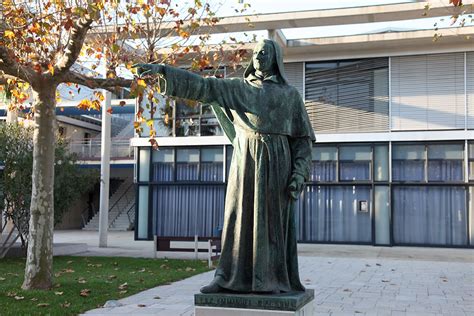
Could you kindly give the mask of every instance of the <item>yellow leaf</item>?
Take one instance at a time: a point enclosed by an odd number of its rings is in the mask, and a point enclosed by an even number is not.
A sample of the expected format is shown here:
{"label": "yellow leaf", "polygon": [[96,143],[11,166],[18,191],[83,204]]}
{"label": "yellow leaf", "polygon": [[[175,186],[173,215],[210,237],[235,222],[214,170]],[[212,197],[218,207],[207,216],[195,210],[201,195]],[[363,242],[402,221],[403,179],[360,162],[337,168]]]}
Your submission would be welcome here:
{"label": "yellow leaf", "polygon": [[54,66],[50,64],[48,64],[48,69],[52,76],[53,74],[54,76]]}
{"label": "yellow leaf", "polygon": [[143,79],[139,79],[137,82],[138,86],[142,86],[142,87],[146,88],[146,86],[147,86],[145,81]]}
{"label": "yellow leaf", "polygon": [[97,91],[95,92],[94,93],[95,97],[100,101],[103,102],[105,99],[105,97],[102,92]]}
{"label": "yellow leaf", "polygon": [[6,30],[4,33],[4,35],[5,37],[10,39],[11,41],[14,37],[15,39],[15,34],[14,32],[10,30]]}

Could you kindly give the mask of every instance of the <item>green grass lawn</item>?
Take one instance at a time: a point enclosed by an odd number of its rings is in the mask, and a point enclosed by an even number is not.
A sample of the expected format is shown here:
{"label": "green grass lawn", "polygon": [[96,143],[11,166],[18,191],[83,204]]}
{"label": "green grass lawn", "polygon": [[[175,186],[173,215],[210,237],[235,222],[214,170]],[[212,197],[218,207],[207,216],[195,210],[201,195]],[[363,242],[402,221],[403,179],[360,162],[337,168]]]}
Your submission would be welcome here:
{"label": "green grass lawn", "polygon": [[206,262],[189,260],[155,259],[111,257],[54,257],[54,288],[49,291],[24,291],[20,289],[23,279],[25,258],[0,259],[0,315],[76,315],[82,312],[102,306],[108,300],[119,299],[156,286],[170,283],[208,270]]}

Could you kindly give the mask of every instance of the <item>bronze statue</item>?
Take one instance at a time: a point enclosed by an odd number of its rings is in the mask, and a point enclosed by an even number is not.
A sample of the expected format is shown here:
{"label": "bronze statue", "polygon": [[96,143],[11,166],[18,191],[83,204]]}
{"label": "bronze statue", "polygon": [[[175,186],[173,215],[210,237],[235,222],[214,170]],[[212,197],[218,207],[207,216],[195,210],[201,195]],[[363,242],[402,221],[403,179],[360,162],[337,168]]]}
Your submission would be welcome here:
{"label": "bronze statue", "polygon": [[283,70],[282,50],[273,40],[263,40],[256,45],[250,64],[245,71],[244,78],[225,79],[203,78],[190,72],[168,66],[155,64],[137,64],[138,75],[161,74],[167,82],[165,94],[212,104],[217,117],[234,148],[230,170],[226,196],[221,258],[212,282],[201,289],[201,293],[213,293],[227,291],[246,293],[279,293],[305,290],[299,279],[294,207],[305,181],[309,178],[312,142],[315,138],[302,98],[296,88],[289,85]]}

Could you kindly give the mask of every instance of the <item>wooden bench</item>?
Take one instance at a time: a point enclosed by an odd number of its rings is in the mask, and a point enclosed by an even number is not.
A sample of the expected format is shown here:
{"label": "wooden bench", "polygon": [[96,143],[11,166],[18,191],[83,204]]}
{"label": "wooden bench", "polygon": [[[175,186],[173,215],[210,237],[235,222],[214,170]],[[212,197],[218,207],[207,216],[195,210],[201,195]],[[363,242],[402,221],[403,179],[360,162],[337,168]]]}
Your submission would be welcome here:
{"label": "wooden bench", "polygon": [[200,237],[196,236],[192,237],[168,237],[154,236],[154,258],[156,258],[156,252],[159,251],[182,252],[195,252],[195,259],[198,260],[198,252],[208,252],[208,261],[209,267],[213,267],[212,266],[213,261],[218,260],[220,256],[221,246],[220,237]]}

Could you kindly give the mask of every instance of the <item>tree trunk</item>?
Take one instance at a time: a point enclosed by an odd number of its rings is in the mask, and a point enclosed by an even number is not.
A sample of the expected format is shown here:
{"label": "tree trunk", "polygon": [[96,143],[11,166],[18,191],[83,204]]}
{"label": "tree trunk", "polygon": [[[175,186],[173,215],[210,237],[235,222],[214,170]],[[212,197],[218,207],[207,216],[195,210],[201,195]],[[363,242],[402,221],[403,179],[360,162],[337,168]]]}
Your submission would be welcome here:
{"label": "tree trunk", "polygon": [[32,191],[29,228],[28,247],[24,282],[22,286],[23,289],[49,289],[52,287],[53,277],[52,264],[53,266],[53,251],[52,247],[54,219],[54,200],[53,196],[54,180],[55,118],[55,105],[56,101],[55,96],[57,85],[51,82],[45,82],[39,87],[35,87],[34,95],[35,99],[34,132],[33,141],[34,145],[33,156],[32,183]]}

